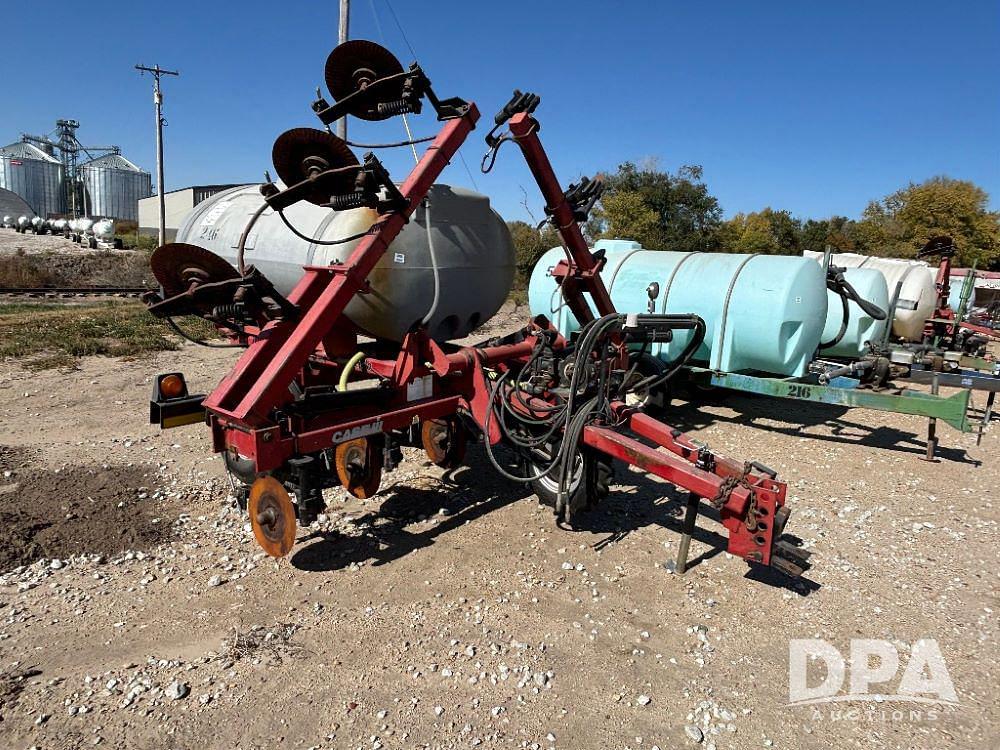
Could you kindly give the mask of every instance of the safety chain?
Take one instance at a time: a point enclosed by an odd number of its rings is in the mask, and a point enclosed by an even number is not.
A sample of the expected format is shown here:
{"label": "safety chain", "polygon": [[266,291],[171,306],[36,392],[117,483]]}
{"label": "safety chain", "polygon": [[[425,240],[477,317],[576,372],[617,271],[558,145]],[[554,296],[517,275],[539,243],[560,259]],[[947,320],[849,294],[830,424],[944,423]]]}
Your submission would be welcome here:
{"label": "safety chain", "polygon": [[737,487],[742,486],[746,488],[750,494],[750,510],[755,509],[756,503],[756,499],[754,488],[747,479],[752,470],[752,466],[751,462],[745,462],[742,475],[730,475],[723,479],[719,486],[717,493],[710,501],[712,507],[718,510],[725,504],[732,493]]}

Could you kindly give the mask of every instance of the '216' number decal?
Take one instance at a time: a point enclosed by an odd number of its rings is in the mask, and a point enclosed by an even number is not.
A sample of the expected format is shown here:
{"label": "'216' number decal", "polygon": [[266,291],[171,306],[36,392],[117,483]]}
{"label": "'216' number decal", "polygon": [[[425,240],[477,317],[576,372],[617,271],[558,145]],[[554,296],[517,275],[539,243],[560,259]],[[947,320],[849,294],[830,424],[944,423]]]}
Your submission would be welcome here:
{"label": "'216' number decal", "polygon": [[792,398],[811,398],[811,390],[810,386],[804,385],[790,385],[788,391],[788,396]]}

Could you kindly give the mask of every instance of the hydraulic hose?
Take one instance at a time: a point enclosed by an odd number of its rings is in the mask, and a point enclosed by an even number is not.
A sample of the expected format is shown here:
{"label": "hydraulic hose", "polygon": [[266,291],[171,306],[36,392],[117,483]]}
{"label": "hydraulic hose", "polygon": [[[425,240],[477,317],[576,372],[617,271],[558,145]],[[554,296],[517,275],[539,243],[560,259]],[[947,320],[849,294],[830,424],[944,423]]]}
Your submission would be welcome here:
{"label": "hydraulic hose", "polygon": [[693,329],[694,333],[691,340],[677,358],[669,364],[665,373],[655,374],[635,383],[630,387],[630,391],[635,391],[643,389],[654,389],[671,379],[693,356],[704,340],[707,330],[705,322],[700,316],[692,315],[687,320],[683,319],[678,320],[676,328],[685,329]]}
{"label": "hydraulic hose", "polygon": [[842,321],[838,333],[829,341],[819,343],[819,350],[827,349],[832,347],[841,341],[846,332],[849,319],[849,312],[848,299],[846,295],[838,293],[842,306]]}
{"label": "hydraulic hose", "polygon": [[345,365],[338,382],[337,391],[346,391],[349,377],[355,366],[365,357],[365,353],[362,351],[358,351],[351,357]]}
{"label": "hydraulic hose", "polygon": [[887,315],[886,311],[867,300],[863,299],[850,283],[843,279],[842,286],[848,297],[854,301],[864,312],[875,320],[882,321],[886,319]]}
{"label": "hydraulic hose", "polygon": [[254,213],[249,220],[242,233],[238,244],[237,257],[237,269],[241,276],[246,276],[244,256],[245,252],[245,246],[252,228],[263,213],[268,207],[268,203],[264,202]]}
{"label": "hydraulic hose", "polygon": [[429,198],[425,198],[425,226],[429,252],[433,269],[434,287],[434,292],[431,306],[421,322],[422,325],[426,326],[436,313],[439,304],[440,294],[440,273],[437,261],[431,230],[431,221],[430,202]]}

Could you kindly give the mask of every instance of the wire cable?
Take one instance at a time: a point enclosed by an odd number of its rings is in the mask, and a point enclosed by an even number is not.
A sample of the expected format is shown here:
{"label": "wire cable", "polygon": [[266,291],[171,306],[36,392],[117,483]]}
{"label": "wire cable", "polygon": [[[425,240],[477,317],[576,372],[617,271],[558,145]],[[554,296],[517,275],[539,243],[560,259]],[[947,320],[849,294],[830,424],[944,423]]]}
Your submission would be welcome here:
{"label": "wire cable", "polygon": [[179,335],[183,338],[194,344],[208,348],[246,348],[241,344],[213,344],[203,340],[195,338],[188,334],[179,327],[172,317],[163,318],[168,325]]}
{"label": "wire cable", "polygon": [[344,141],[349,145],[356,148],[377,149],[411,146],[432,141],[438,136],[435,135],[428,136],[414,139],[412,137],[408,140],[390,143],[376,144],[372,144],[360,143],[348,140]]}
{"label": "wire cable", "polygon": [[288,229],[297,237],[313,244],[327,246],[343,244],[360,239],[370,234],[377,228],[381,226],[381,222],[376,222],[369,226],[367,230],[351,236],[335,240],[326,241],[310,237],[302,233],[293,226],[285,216],[283,210],[276,211]]}
{"label": "wire cable", "polygon": [[393,19],[393,20],[412,56],[415,62],[417,59],[417,55],[400,23],[391,3],[390,0],[385,0],[385,3]]}

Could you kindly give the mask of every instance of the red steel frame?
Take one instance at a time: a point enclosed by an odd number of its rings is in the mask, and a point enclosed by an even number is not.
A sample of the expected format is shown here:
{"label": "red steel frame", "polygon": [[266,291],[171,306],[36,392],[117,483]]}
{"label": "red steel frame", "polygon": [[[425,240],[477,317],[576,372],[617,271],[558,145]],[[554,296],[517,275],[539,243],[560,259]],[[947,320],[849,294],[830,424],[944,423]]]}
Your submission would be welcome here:
{"label": "red steel frame", "polygon": [[537,135],[539,128],[537,121],[528,113],[518,113],[510,119],[509,128],[527,163],[545,199],[548,213],[551,217],[562,239],[563,245],[572,259],[559,262],[552,274],[563,287],[563,295],[570,309],[582,326],[595,317],[578,291],[583,290],[590,294],[599,315],[603,316],[616,312],[613,303],[600,275],[601,265],[595,261],[550,163]]}
{"label": "red steel frame", "polygon": [[[390,379],[393,387],[387,403],[342,408],[308,416],[285,415],[276,420],[275,413],[292,400],[290,387],[307,383],[309,373],[334,364],[323,347],[324,339],[349,325],[341,315],[353,295],[366,293],[368,276],[480,117],[474,104],[464,116],[448,121],[399,190],[408,201],[405,210],[380,216],[380,231],[363,239],[343,264],[327,267],[309,266],[288,299],[303,311],[299,320],[274,322],[264,327],[230,373],[205,400],[216,451],[233,450],[253,460],[257,473],[277,470],[291,458],[333,447],[355,431],[370,434],[408,428],[415,420],[433,419],[465,411],[484,429],[491,406],[486,368],[506,370],[526,361],[535,347],[538,322],[527,326],[523,342],[492,347],[469,347],[447,353],[420,329],[406,336],[395,359],[365,358],[357,371]],[[784,483],[702,449],[681,432],[621,403],[614,403],[615,425],[591,425],[584,429],[583,443],[612,457],[640,467],[701,498],[712,498],[729,533],[729,551],[752,562],[771,563],[775,515],[786,500]],[[556,268],[567,304],[581,322],[594,319],[582,292],[589,293],[600,316],[616,312],[600,275],[601,264],[593,258],[537,135],[539,123],[523,112],[510,119],[510,129],[540,187],[569,257]],[[433,394],[413,401],[407,399],[407,384],[430,375]],[[658,450],[620,432],[623,423],[635,434],[666,450]],[[502,439],[495,419],[486,438],[493,444]],[[566,341],[558,335],[554,348],[566,347]],[[619,356],[626,356],[625,346],[619,346]]]}

